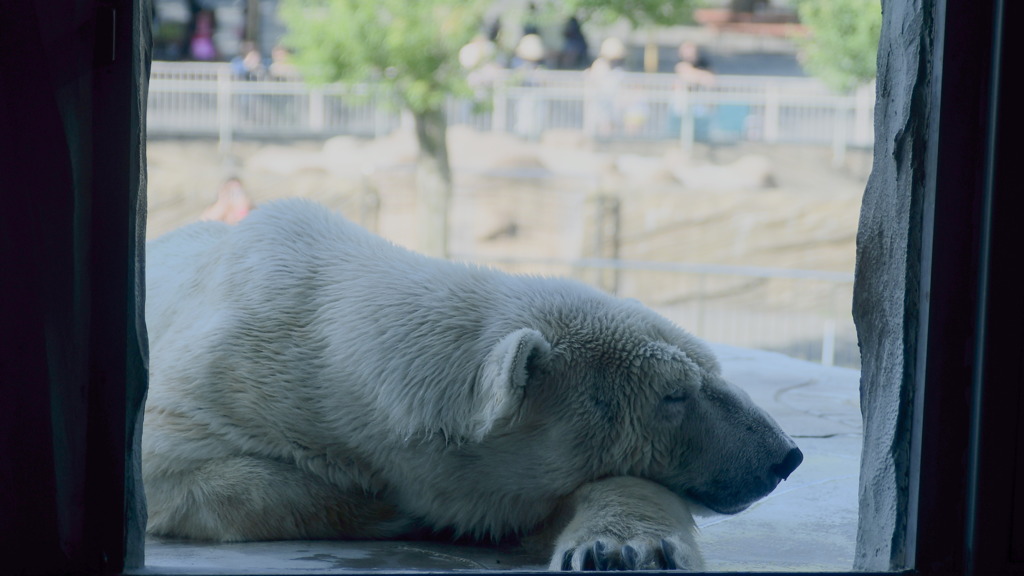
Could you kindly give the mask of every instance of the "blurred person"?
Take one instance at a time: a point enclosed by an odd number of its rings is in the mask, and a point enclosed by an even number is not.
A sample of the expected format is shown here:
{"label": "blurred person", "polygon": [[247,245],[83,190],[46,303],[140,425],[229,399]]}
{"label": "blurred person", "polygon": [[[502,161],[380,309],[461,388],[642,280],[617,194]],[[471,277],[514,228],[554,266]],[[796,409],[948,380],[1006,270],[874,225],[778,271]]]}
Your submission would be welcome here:
{"label": "blurred person", "polygon": [[[545,51],[541,38],[535,34],[528,34],[521,39],[516,49],[512,64],[512,68],[520,73],[519,81],[521,86],[526,87],[536,86],[536,81],[533,77],[533,72],[542,68],[542,62],[545,56]],[[544,127],[546,119],[545,114],[546,108],[543,102],[539,101],[533,90],[527,90],[519,98],[516,107],[515,132],[521,136],[528,138],[537,138]]]}
{"label": "blurred person", "polygon": [[268,68],[269,77],[279,80],[297,80],[300,76],[299,72],[295,65],[291,62],[291,54],[284,46],[276,45],[271,52],[271,61]]}
{"label": "blurred person", "polygon": [[587,93],[595,98],[591,127],[598,136],[610,136],[619,125],[621,113],[620,90],[624,71],[623,66],[626,51],[623,42],[615,37],[609,37],[602,42],[598,57],[586,71],[586,79]]}
{"label": "blurred person", "polygon": [[512,69],[531,70],[541,68],[546,52],[543,42],[539,35],[535,34],[529,34],[522,37],[515,50],[511,65]]}
{"label": "blurred person", "polygon": [[231,177],[226,180],[219,190],[216,202],[204,210],[200,216],[201,221],[219,221],[232,225],[236,224],[246,217],[255,207],[245,191],[240,179],[236,177]]}
{"label": "blurred person", "polygon": [[247,52],[243,60],[243,64],[246,70],[251,74],[261,73],[264,69],[262,56],[258,49],[254,48]]}
{"label": "blurred person", "polygon": [[203,9],[195,15],[195,28],[190,40],[190,54],[193,59],[199,61],[211,61],[216,59],[217,55],[216,49],[213,40],[213,36],[215,28],[215,20],[213,11]]}
{"label": "blurred person", "polygon": [[581,70],[587,68],[591,63],[587,41],[582,32],[581,25],[576,17],[572,16],[566,22],[563,28],[563,47],[558,56],[558,65],[559,69]]}
{"label": "blurred person", "polygon": [[250,42],[245,42],[239,55],[232,59],[231,64],[233,73],[240,79],[245,80],[261,80],[266,75],[266,71],[260,51]]}
{"label": "blurred person", "polygon": [[467,72],[467,81],[472,89],[478,93],[489,90],[498,76],[497,49],[496,44],[483,34],[479,34],[459,50],[458,57],[460,64]]}
{"label": "blurred person", "polygon": [[524,37],[531,35],[540,35],[538,10],[535,2],[529,2],[526,15],[524,16],[523,29],[522,33]]}
{"label": "blurred person", "polygon": [[678,51],[680,60],[675,67],[675,71],[677,78],[685,82],[708,86],[714,84],[715,80],[715,74],[709,70],[708,63],[698,45],[690,41],[686,41],[681,44]]}
{"label": "blurred person", "polygon": [[496,45],[483,34],[478,34],[467,44],[461,48],[458,54],[458,58],[461,65],[466,69],[472,71],[480,68],[494,61],[497,52]]}
{"label": "blurred person", "polygon": [[460,118],[470,119],[479,112],[482,103],[493,101],[494,86],[501,74],[501,68],[497,62],[497,46],[483,34],[478,34],[467,44],[461,48],[458,54],[458,60],[466,74],[466,81],[473,93],[473,100],[459,99],[455,109],[452,113],[456,114]]}
{"label": "blurred person", "polygon": [[500,44],[502,33],[502,26],[501,17],[497,16],[487,28],[487,39],[496,45]]}
{"label": "blurred person", "polygon": [[702,104],[690,105],[689,94],[696,89],[709,87],[715,85],[715,74],[709,70],[709,66],[698,45],[690,41],[681,42],[678,52],[680,60],[675,67],[675,80],[673,88],[674,93],[672,102],[670,128],[673,136],[682,137],[689,141],[706,131],[705,125],[710,114],[708,106]]}

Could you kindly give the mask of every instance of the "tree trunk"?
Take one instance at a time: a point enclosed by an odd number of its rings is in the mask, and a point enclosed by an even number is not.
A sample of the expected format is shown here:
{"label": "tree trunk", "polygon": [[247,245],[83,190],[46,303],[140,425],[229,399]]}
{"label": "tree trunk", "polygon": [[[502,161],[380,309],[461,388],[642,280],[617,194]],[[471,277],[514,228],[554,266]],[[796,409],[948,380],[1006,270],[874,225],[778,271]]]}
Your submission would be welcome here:
{"label": "tree trunk", "polygon": [[448,254],[448,217],[452,186],[451,171],[449,166],[446,133],[447,123],[444,108],[413,112],[419,151],[416,173],[417,199],[417,222],[420,250],[429,256],[447,258]]}

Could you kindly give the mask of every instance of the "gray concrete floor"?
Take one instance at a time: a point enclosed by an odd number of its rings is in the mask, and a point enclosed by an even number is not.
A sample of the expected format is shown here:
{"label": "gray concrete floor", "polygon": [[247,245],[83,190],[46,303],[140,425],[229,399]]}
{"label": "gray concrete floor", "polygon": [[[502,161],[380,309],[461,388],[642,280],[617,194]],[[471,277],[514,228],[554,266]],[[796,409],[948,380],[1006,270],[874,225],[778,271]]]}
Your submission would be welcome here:
{"label": "gray concrete floor", "polygon": [[[804,464],[769,496],[735,516],[710,515],[698,518],[699,539],[709,571],[846,571],[852,567],[856,531],[859,458],[862,440],[858,385],[859,371],[826,367],[767,352],[716,345],[727,378],[747,390],[758,404],[766,408],[796,441],[805,454]],[[148,539],[144,574],[300,574],[372,570],[417,571],[543,569],[547,559],[531,556],[521,549],[450,545],[430,542],[283,542],[210,545]]]}

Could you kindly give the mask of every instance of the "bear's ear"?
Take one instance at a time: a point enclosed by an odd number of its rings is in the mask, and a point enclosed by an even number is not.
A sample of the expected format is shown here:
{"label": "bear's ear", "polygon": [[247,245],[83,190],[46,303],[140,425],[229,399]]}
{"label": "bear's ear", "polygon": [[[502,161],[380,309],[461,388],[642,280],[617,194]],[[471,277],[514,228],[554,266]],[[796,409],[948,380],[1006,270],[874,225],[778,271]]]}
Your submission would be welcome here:
{"label": "bear's ear", "polygon": [[498,421],[514,416],[520,406],[529,377],[528,362],[533,357],[547,355],[550,351],[550,344],[538,330],[524,328],[512,332],[501,339],[492,349],[487,356],[481,371],[477,389],[470,433],[472,438],[477,441],[482,440]]}
{"label": "bear's ear", "polygon": [[668,360],[685,358],[685,354],[677,347],[662,341],[650,341],[643,348],[644,355],[649,358]]}

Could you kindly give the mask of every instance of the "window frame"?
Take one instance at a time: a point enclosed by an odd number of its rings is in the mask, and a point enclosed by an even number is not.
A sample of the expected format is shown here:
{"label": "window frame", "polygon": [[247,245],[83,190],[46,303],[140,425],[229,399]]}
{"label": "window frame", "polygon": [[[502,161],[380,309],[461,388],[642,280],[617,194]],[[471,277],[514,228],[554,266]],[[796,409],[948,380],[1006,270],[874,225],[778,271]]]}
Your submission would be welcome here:
{"label": "window frame", "polygon": [[[936,20],[935,53],[941,55],[932,86],[933,113],[927,128],[938,137],[927,152],[919,324],[915,408],[911,441],[913,461],[907,549],[920,574],[954,571],[967,574],[1024,573],[1024,554],[1012,536],[1024,541],[1021,501],[1024,496],[1024,427],[1015,423],[1024,417],[1022,309],[1024,297],[1015,287],[1010,265],[1020,258],[1014,254],[1024,239],[1011,217],[1024,208],[1019,194],[1011,194],[1008,164],[1010,131],[1006,129],[1007,55],[1020,52],[1020,39],[1004,33],[1004,25],[1021,15],[1021,4],[999,0],[975,3],[951,1],[936,2]],[[1005,473],[1007,454],[1016,459],[1016,472]]]}
{"label": "window frame", "polygon": [[[1011,537],[1024,531],[1024,441],[1022,380],[1024,343],[1020,328],[1022,296],[1011,281],[1015,247],[1023,245],[1020,228],[1010,219],[1022,201],[1010,194],[1007,130],[999,130],[1005,96],[1006,54],[1019,53],[1019,37],[1003,34],[1003,22],[1019,21],[1020,4],[998,0],[932,0],[928,5],[935,24],[930,56],[936,57],[927,91],[920,96],[928,100],[927,139],[920,211],[921,232],[918,269],[917,324],[904,338],[913,348],[914,411],[909,424],[910,469],[905,558],[914,567],[894,573],[917,574],[1024,572],[1024,553]],[[144,115],[151,6],[149,0],[80,1],[74,14],[87,24],[84,42],[96,56],[88,71],[90,85],[80,98],[84,132],[55,130],[54,154],[68,154],[75,181],[70,199],[51,201],[75,203],[67,220],[77,227],[71,249],[84,289],[87,329],[66,322],[87,361],[76,374],[84,379],[82,402],[70,407],[66,447],[52,437],[57,413],[52,372],[17,383],[35,388],[23,393],[51,404],[45,411],[55,418],[20,431],[26,438],[16,439],[3,427],[5,450],[18,440],[37,444],[58,464],[25,474],[50,475],[46,487],[66,480],[75,512],[69,515],[57,507],[62,498],[53,497],[40,530],[1,529],[5,548],[15,570],[49,573],[79,572],[128,573],[142,567],[144,532],[137,445],[145,387],[145,328],[141,321],[144,286],[140,252],[145,236]],[[10,2],[11,10],[29,19],[45,13],[43,0],[17,12],[20,3]],[[1006,438],[1016,452],[1016,474],[1004,475]],[[30,205],[13,198],[5,210],[34,214]],[[23,482],[16,484],[28,499],[37,495]],[[14,472],[0,468],[0,481],[12,481]],[[4,334],[18,325],[4,318]],[[27,522],[34,510],[12,517]]]}

